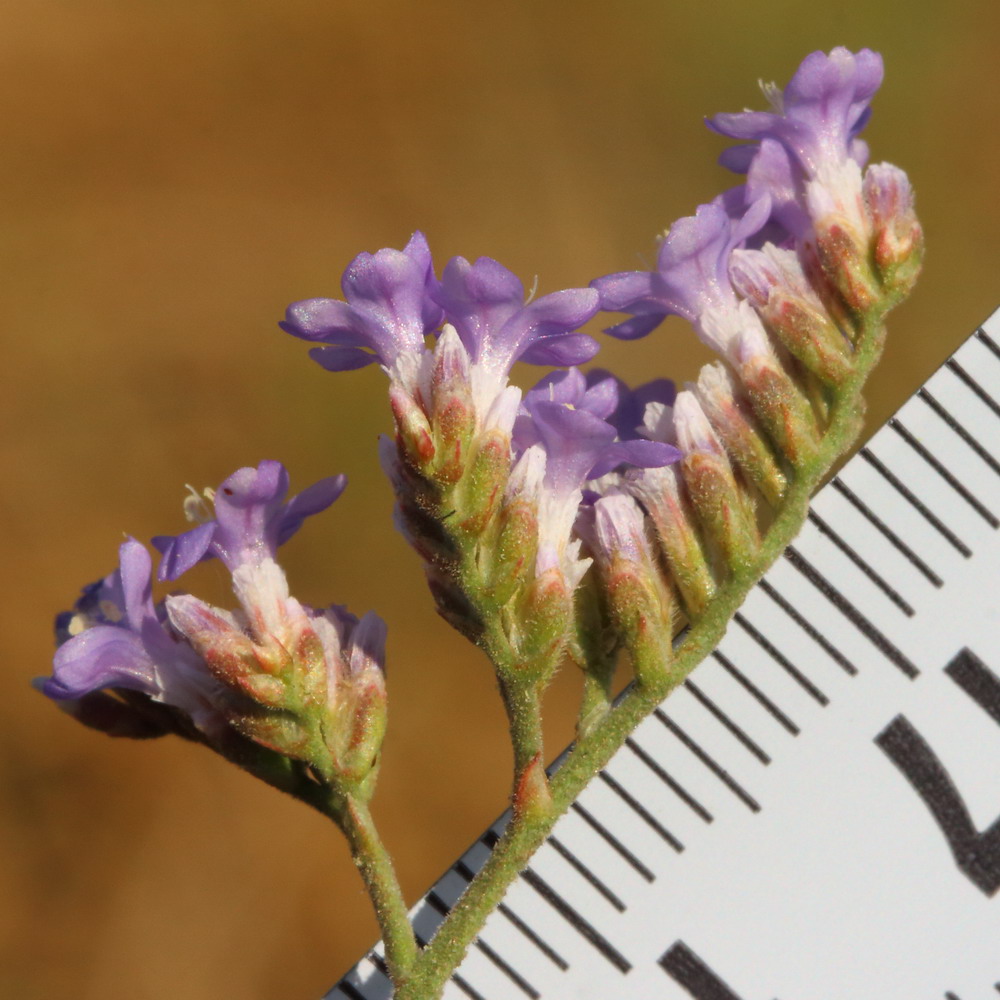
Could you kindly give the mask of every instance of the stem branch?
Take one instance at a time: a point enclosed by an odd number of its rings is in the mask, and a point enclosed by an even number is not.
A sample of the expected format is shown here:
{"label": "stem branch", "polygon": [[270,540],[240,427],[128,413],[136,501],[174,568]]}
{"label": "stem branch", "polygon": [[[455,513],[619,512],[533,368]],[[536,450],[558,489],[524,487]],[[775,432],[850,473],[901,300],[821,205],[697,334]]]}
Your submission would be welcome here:
{"label": "stem branch", "polygon": [[[545,810],[518,810],[515,785],[515,809],[505,831],[486,862],[415,963],[405,981],[397,983],[396,1000],[435,1000],[489,915],[563,813],[641,721],[715,648],[748,592],[795,537],[805,517],[810,498],[834,464],[853,444],[861,430],[863,407],[860,390],[881,352],[884,332],[880,316],[859,334],[854,373],[839,389],[830,411],[830,421],[814,459],[798,470],[753,562],[737,573],[715,593],[707,613],[683,637],[667,670],[647,673],[645,683],[634,682],[621,700],[591,727],[585,729],[547,785],[552,799]],[[541,749],[537,690],[530,710],[523,715],[508,707],[518,775],[524,772],[530,747]],[[505,703],[519,705],[516,691],[513,701],[505,690]]]}
{"label": "stem branch", "polygon": [[387,964],[394,983],[403,985],[420,952],[409,919],[406,904],[389,855],[379,836],[367,803],[351,795],[331,797],[328,813],[343,831],[348,841],[354,862],[360,873],[372,902],[383,937]]}

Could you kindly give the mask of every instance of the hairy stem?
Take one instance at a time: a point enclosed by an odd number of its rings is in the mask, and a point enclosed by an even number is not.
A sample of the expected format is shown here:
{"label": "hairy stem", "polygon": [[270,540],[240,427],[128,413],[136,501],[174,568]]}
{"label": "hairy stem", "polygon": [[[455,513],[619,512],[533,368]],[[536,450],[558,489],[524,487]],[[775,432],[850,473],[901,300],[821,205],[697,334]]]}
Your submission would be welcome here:
{"label": "hairy stem", "polygon": [[389,854],[379,836],[367,803],[351,795],[330,797],[327,812],[343,831],[348,841],[353,859],[363,879],[374,909],[382,933],[386,960],[393,982],[403,985],[419,954],[417,943],[408,917],[407,907]]}
{"label": "hairy stem", "polygon": [[511,740],[514,757],[514,782],[512,794],[512,804],[515,815],[531,813],[543,816],[551,812],[552,802],[548,779],[545,770],[544,745],[541,712],[541,696],[544,685],[537,681],[519,683],[508,678],[501,678],[502,696],[508,716]]}

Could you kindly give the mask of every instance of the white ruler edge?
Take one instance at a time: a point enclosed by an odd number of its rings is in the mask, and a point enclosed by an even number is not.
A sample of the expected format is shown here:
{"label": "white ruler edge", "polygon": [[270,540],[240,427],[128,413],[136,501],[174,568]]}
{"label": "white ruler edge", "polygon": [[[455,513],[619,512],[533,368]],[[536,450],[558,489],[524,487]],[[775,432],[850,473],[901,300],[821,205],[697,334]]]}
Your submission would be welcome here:
{"label": "white ruler edge", "polygon": [[[814,499],[809,520],[795,542],[750,595],[713,656],[643,724],[563,818],[489,920],[443,994],[449,1000],[896,1000],[1000,1000],[1000,642],[1000,309],[952,356]],[[486,856],[507,817],[501,817],[412,910],[418,935],[427,940]],[[328,994],[327,1000],[387,1000],[392,994],[376,947]]]}

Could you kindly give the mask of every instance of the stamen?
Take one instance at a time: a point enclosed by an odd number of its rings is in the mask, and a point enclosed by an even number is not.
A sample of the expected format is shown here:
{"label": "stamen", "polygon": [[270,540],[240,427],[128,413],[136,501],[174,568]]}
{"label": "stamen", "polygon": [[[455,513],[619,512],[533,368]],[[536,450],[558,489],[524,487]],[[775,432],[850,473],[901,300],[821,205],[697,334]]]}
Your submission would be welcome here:
{"label": "stamen", "polygon": [[200,493],[190,484],[185,484],[189,494],[183,500],[183,509],[186,520],[193,523],[206,523],[214,518],[213,508],[215,496],[214,489],[207,487]]}

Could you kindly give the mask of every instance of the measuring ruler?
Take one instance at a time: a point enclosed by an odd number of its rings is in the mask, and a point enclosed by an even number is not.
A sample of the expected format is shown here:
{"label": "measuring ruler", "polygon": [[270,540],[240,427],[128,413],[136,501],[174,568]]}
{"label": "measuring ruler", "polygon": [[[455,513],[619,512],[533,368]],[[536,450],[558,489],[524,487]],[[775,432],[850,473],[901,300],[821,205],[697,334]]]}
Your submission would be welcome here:
{"label": "measuring ruler", "polygon": [[[930,379],[815,498],[803,531],[746,599],[717,649],[638,729],[565,815],[487,922],[443,993],[448,1000],[996,1000],[1000,990],[1000,530],[1000,309]],[[493,825],[412,911],[416,934],[426,942],[487,857],[507,817]],[[392,991],[378,945],[327,996],[327,1000],[388,1000]]]}

